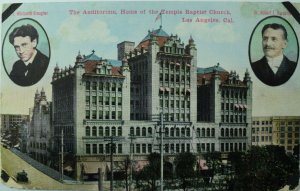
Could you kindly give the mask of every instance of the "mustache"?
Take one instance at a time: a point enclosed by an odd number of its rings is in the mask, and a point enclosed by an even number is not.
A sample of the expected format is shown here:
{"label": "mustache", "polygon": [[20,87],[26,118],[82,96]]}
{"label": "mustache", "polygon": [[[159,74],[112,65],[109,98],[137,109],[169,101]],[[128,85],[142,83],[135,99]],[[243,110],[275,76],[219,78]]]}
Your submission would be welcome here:
{"label": "mustache", "polygon": [[275,48],[268,46],[264,46],[263,49],[266,50],[270,49],[273,50]]}

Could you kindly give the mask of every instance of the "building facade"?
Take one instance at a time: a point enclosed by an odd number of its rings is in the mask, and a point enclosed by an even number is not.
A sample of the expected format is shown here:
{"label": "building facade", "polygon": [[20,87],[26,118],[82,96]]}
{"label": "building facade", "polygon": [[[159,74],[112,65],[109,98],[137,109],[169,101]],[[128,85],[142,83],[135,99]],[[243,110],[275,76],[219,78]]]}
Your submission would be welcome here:
{"label": "building facade", "polygon": [[32,110],[32,118],[29,125],[28,133],[27,152],[28,152],[30,156],[43,163],[46,164],[50,154],[49,149],[51,146],[51,102],[47,102],[47,98],[44,90],[42,88],[41,92],[36,91],[34,99],[34,106]]}
{"label": "building facade", "polygon": [[295,146],[299,144],[300,122],[300,116],[265,116],[263,117],[253,117],[252,130],[252,145],[256,145],[260,146],[267,145],[278,145],[283,146],[288,153],[292,153]]}
{"label": "building facade", "polygon": [[[244,151],[250,146],[252,95],[252,83],[248,72],[245,73],[245,78],[241,81],[236,73],[229,73],[217,65],[209,69],[197,68],[198,63],[196,46],[191,36],[186,46],[177,35],[168,35],[161,27],[157,30],[149,31],[145,38],[135,47],[133,42],[125,41],[118,44],[118,60],[112,60],[104,59],[96,55],[94,51],[89,55],[83,57],[79,52],[74,65],[64,69],[55,68],[52,79],[53,115],[53,134],[55,138],[55,147],[59,152],[61,136],[63,133],[64,141],[64,151],[73,153],[76,158],[75,172],[77,180],[85,175],[96,173],[98,168],[102,168],[106,172],[110,170],[110,152],[114,153],[114,163],[123,162],[132,152],[136,161],[141,164],[145,161],[148,154],[155,151],[159,148],[161,132],[163,131],[164,141],[164,153],[171,163],[176,153],[187,152],[199,153],[217,151],[228,152],[237,150]],[[163,114],[164,130],[158,123],[161,112]],[[112,138],[115,145],[112,150],[110,142]]]}
{"label": "building facade", "polygon": [[29,115],[13,114],[1,114],[1,131],[8,129],[10,127],[24,123],[24,121],[29,121]]}

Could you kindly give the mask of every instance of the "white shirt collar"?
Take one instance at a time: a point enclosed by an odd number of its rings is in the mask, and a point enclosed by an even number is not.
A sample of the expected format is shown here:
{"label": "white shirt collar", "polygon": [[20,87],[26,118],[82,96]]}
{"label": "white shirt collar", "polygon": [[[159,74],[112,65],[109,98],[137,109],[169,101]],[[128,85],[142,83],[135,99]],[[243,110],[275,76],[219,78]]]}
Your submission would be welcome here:
{"label": "white shirt collar", "polygon": [[34,50],[34,52],[30,59],[28,61],[24,62],[26,66],[30,63],[32,63],[34,59],[37,54],[37,50]]}
{"label": "white shirt collar", "polygon": [[269,65],[272,70],[274,73],[275,74],[276,74],[282,62],[283,58],[283,54],[282,54],[278,56],[273,58],[267,57],[266,56]]}

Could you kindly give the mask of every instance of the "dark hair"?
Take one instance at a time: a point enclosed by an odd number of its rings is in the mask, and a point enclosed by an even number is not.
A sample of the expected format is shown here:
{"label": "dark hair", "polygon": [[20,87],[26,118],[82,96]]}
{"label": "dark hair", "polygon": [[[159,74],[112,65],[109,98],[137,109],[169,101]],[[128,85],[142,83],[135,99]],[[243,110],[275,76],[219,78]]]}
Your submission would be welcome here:
{"label": "dark hair", "polygon": [[35,38],[36,39],[38,44],[38,33],[37,31],[32,25],[28,24],[27,25],[23,25],[19,27],[14,28],[14,30],[10,33],[9,37],[9,41],[12,45],[14,42],[14,38],[19,36],[24,37],[29,36],[31,39],[32,42]]}
{"label": "dark hair", "polygon": [[287,32],[284,26],[280,24],[274,23],[270,24],[267,24],[263,27],[262,32],[262,36],[264,32],[264,31],[269,28],[271,28],[275,30],[281,29],[283,31],[284,35],[283,35],[286,41],[287,39]]}

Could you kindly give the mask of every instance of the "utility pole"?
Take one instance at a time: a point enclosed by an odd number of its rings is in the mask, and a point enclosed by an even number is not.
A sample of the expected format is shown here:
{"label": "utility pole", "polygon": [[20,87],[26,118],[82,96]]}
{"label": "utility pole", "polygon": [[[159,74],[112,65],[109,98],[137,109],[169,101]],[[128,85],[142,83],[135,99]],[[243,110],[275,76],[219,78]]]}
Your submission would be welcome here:
{"label": "utility pole", "polygon": [[63,181],[64,172],[62,171],[64,170],[63,165],[63,160],[64,162],[63,155],[63,151],[64,153],[63,148],[63,143],[64,145],[63,140],[63,135],[64,137],[63,132],[63,127],[61,130],[61,181]]}
{"label": "utility pole", "polygon": [[121,139],[113,136],[108,137],[110,138],[106,137],[108,138],[103,140],[106,141],[110,141],[109,146],[110,144],[110,156],[111,170],[111,174],[110,187],[110,191],[113,191],[113,153],[114,153],[116,148],[116,144],[113,142],[118,140]]}
{"label": "utility pole", "polygon": [[132,177],[133,171],[133,139],[137,139],[133,136],[135,135],[130,134],[129,137],[131,139],[130,146],[130,184],[129,189],[130,191],[132,190],[133,176]]}
{"label": "utility pole", "polygon": [[163,191],[163,133],[164,135],[163,128],[164,127],[163,124],[164,116],[163,112],[161,112],[160,117],[160,122],[161,126],[160,133],[161,145],[160,149],[161,159],[161,178],[160,183],[161,181],[160,190]]}

